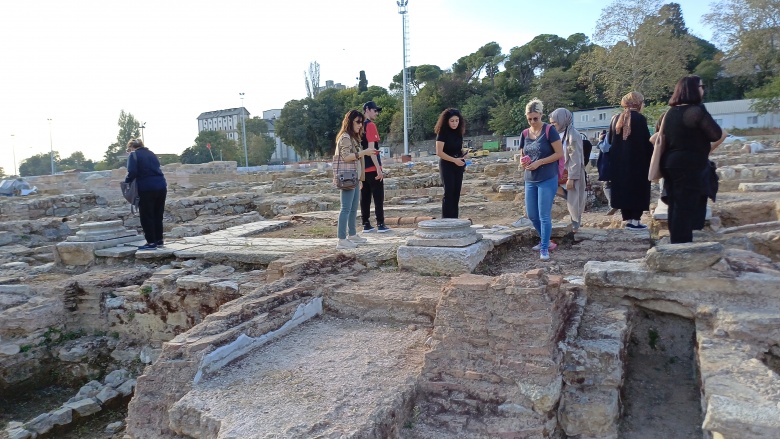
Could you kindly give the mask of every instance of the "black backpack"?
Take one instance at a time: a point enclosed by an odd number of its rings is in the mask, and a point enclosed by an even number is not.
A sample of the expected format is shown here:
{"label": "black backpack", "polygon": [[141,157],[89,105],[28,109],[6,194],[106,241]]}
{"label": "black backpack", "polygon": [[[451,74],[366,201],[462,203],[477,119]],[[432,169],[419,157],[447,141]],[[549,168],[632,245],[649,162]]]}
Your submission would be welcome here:
{"label": "black backpack", "polygon": [[583,166],[587,165],[589,161],[590,155],[592,151],[593,146],[592,144],[587,138],[583,138]]}

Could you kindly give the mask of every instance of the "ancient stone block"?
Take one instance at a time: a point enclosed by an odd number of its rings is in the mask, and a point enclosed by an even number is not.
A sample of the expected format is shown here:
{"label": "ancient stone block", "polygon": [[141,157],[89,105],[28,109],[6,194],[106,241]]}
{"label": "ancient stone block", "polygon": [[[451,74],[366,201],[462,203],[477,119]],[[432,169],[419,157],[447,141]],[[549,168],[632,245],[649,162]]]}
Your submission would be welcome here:
{"label": "ancient stone block", "polygon": [[398,267],[416,271],[425,274],[454,275],[472,272],[494,246],[490,240],[482,240],[474,244],[464,247],[453,248],[449,247],[435,247],[399,246],[397,253]]}
{"label": "ancient stone block", "polygon": [[659,245],[650,249],[647,253],[645,261],[649,268],[656,271],[672,272],[691,271],[699,271],[708,268],[720,259],[724,248],[722,244],[713,242],[672,244]]}
{"label": "ancient stone block", "polygon": [[81,417],[85,417],[98,412],[101,410],[101,406],[92,398],[86,398],[81,400],[73,402],[66,403],[63,407],[70,408],[74,411]]}

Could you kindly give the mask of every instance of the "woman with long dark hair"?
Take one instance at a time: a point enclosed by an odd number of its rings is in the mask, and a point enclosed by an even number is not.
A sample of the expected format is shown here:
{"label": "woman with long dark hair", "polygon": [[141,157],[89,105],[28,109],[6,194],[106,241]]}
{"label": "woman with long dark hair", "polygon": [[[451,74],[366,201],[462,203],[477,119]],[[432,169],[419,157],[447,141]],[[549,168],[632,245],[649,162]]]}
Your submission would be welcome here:
{"label": "woman with long dark hair", "polygon": [[145,245],[137,247],[140,250],[153,250],[164,245],[163,236],[163,220],[164,210],[167,193],[167,183],[156,155],[145,147],[141,139],[131,139],[127,145],[127,149],[130,153],[128,157],[126,183],[136,181],[139,199],[139,217],[146,241]]}
{"label": "woman with long dark hair", "polygon": [[[365,174],[362,157],[379,152],[378,150],[370,149],[362,150],[360,146],[364,118],[363,114],[356,110],[350,110],[345,115],[336,138],[337,143],[336,152],[342,162],[354,163],[357,169],[359,183],[364,181]],[[356,218],[359,201],[360,185],[354,188],[341,190],[341,204],[337,227],[338,243],[336,249],[348,249],[357,247],[357,243],[366,243],[366,239],[357,235],[356,228]],[[334,168],[334,179],[336,172]]]}
{"label": "woman with long dark hair", "polygon": [[621,98],[621,104],[623,111],[611,125],[608,134],[608,140],[611,145],[610,153],[611,207],[620,210],[627,229],[634,230],[646,230],[647,226],[639,222],[645,211],[649,210],[650,200],[650,183],[646,178],[650,165],[653,147],[650,141],[650,134],[646,118],[640,113],[644,107],[644,96],[638,92],[630,92]]}
{"label": "woman with long dark hair", "polygon": [[439,167],[440,175],[444,188],[444,195],[442,201],[442,218],[458,218],[458,206],[468,151],[463,149],[463,138],[465,131],[465,121],[458,109],[448,108],[441,113],[433,131],[437,134],[436,141],[436,155],[440,158]]}
{"label": "woman with long dark hair", "polygon": [[665,149],[661,159],[661,172],[664,178],[665,201],[668,205],[668,223],[671,243],[681,243],[692,242],[694,229],[703,227],[707,199],[706,174],[709,164],[709,154],[722,143],[728,133],[719,126],[708,112],[702,102],[705,91],[705,87],[699,76],[690,75],[680,79],[669,102],[670,108],[664,116],[663,131],[665,138]]}

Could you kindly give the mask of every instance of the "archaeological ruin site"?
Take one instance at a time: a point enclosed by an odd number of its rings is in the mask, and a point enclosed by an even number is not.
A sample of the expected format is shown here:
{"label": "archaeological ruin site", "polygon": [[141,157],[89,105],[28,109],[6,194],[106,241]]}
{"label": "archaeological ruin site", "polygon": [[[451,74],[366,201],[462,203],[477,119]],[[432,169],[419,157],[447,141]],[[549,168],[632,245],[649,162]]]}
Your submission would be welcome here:
{"label": "archaeological ruin site", "polygon": [[643,219],[649,230],[624,230],[619,215],[611,215],[594,170],[589,167],[591,191],[582,229],[572,233],[564,200],[555,201],[553,239],[558,245],[546,263],[530,248],[539,241],[532,227],[511,227],[524,214],[522,177],[509,151],[478,159],[466,170],[459,220],[439,220],[443,190],[433,156],[387,164],[386,215],[391,232],[364,234],[368,242],[350,250],[335,250],[339,195],[325,162],[246,172],[231,162],[163,166],[169,186],[165,217],[165,247],[150,251],[136,250],[143,242],[139,221],[118,191],[126,169],[29,178],[40,193],[27,197],[3,197],[0,201],[0,437],[12,439],[50,438],[177,439],[316,438],[387,438],[646,439],[671,438],[780,439],[780,142],[757,154],[745,154],[736,143],[715,150],[721,187],[706,224],[690,244],[669,245],[664,206],[655,202]]}

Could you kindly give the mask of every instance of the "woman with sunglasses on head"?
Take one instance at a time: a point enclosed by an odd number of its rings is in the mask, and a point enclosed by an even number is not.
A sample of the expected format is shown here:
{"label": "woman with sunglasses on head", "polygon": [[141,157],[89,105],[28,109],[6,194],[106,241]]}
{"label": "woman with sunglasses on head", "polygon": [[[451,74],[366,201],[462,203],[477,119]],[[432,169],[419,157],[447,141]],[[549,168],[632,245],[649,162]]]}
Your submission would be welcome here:
{"label": "woman with sunglasses on head", "polygon": [[[362,157],[380,152],[374,149],[361,149],[360,145],[364,118],[363,114],[356,110],[350,110],[345,115],[339,132],[336,137],[337,141],[336,152],[342,162],[353,163],[357,167],[358,182],[364,182],[365,174]],[[356,218],[359,201],[360,187],[363,183],[360,183],[352,189],[341,190],[341,204],[337,227],[338,243],[336,249],[347,249],[356,248],[357,244],[368,242],[365,238],[358,236],[356,230]],[[336,171],[334,168],[334,180]]]}
{"label": "woman with sunglasses on head", "polygon": [[586,202],[586,182],[585,161],[582,136],[573,126],[573,114],[565,108],[558,108],[550,114],[549,119],[558,132],[562,134],[562,148],[565,159],[565,168],[567,172],[567,179],[565,184],[566,194],[566,201],[571,220],[573,231],[577,232],[581,224]]}
{"label": "woman with sunglasses on head", "polygon": [[126,183],[130,183],[135,179],[138,192],[139,202],[139,217],[146,241],[145,245],[137,247],[140,250],[153,250],[164,245],[163,236],[163,220],[164,210],[167,193],[167,184],[158,159],[154,153],[145,147],[141,139],[131,139],[127,145],[128,157]]}
{"label": "woman with sunglasses on head", "polygon": [[522,132],[520,143],[520,151],[522,155],[521,164],[524,170],[525,190],[525,202],[526,212],[541,240],[539,245],[533,248],[540,250],[540,260],[549,260],[549,251],[557,246],[550,242],[552,227],[552,208],[555,194],[558,188],[558,160],[563,156],[561,139],[556,129],[550,125],[542,122],[543,104],[539,99],[535,98],[526,105],[525,112],[530,128]]}
{"label": "woman with sunglasses on head", "polygon": [[668,223],[671,243],[685,243],[693,241],[693,230],[703,227],[707,201],[706,172],[709,166],[709,154],[724,141],[728,133],[716,123],[703,104],[704,86],[700,78],[694,74],[679,79],[669,103],[671,108],[666,112],[663,122],[663,134],[665,138],[665,149],[661,159],[661,172],[664,178],[664,190],[667,194],[664,200],[668,205]]}
{"label": "woman with sunglasses on head", "polygon": [[640,113],[644,107],[644,96],[638,92],[630,92],[621,98],[621,105],[623,111],[611,124],[608,134],[608,141],[611,145],[609,169],[611,184],[611,194],[610,203],[612,208],[621,210],[622,218],[626,222],[625,229],[641,231],[647,229],[646,225],[639,223],[644,212],[649,210],[650,200],[650,183],[646,178],[650,165],[653,147],[650,141],[650,134],[646,118]]}
{"label": "woman with sunglasses on head", "polygon": [[463,138],[465,131],[465,121],[458,109],[448,108],[441,113],[435,126],[434,131],[437,135],[435,144],[436,154],[440,159],[439,165],[440,175],[444,188],[444,195],[442,201],[442,218],[458,218],[458,206],[468,151],[463,149]]}

